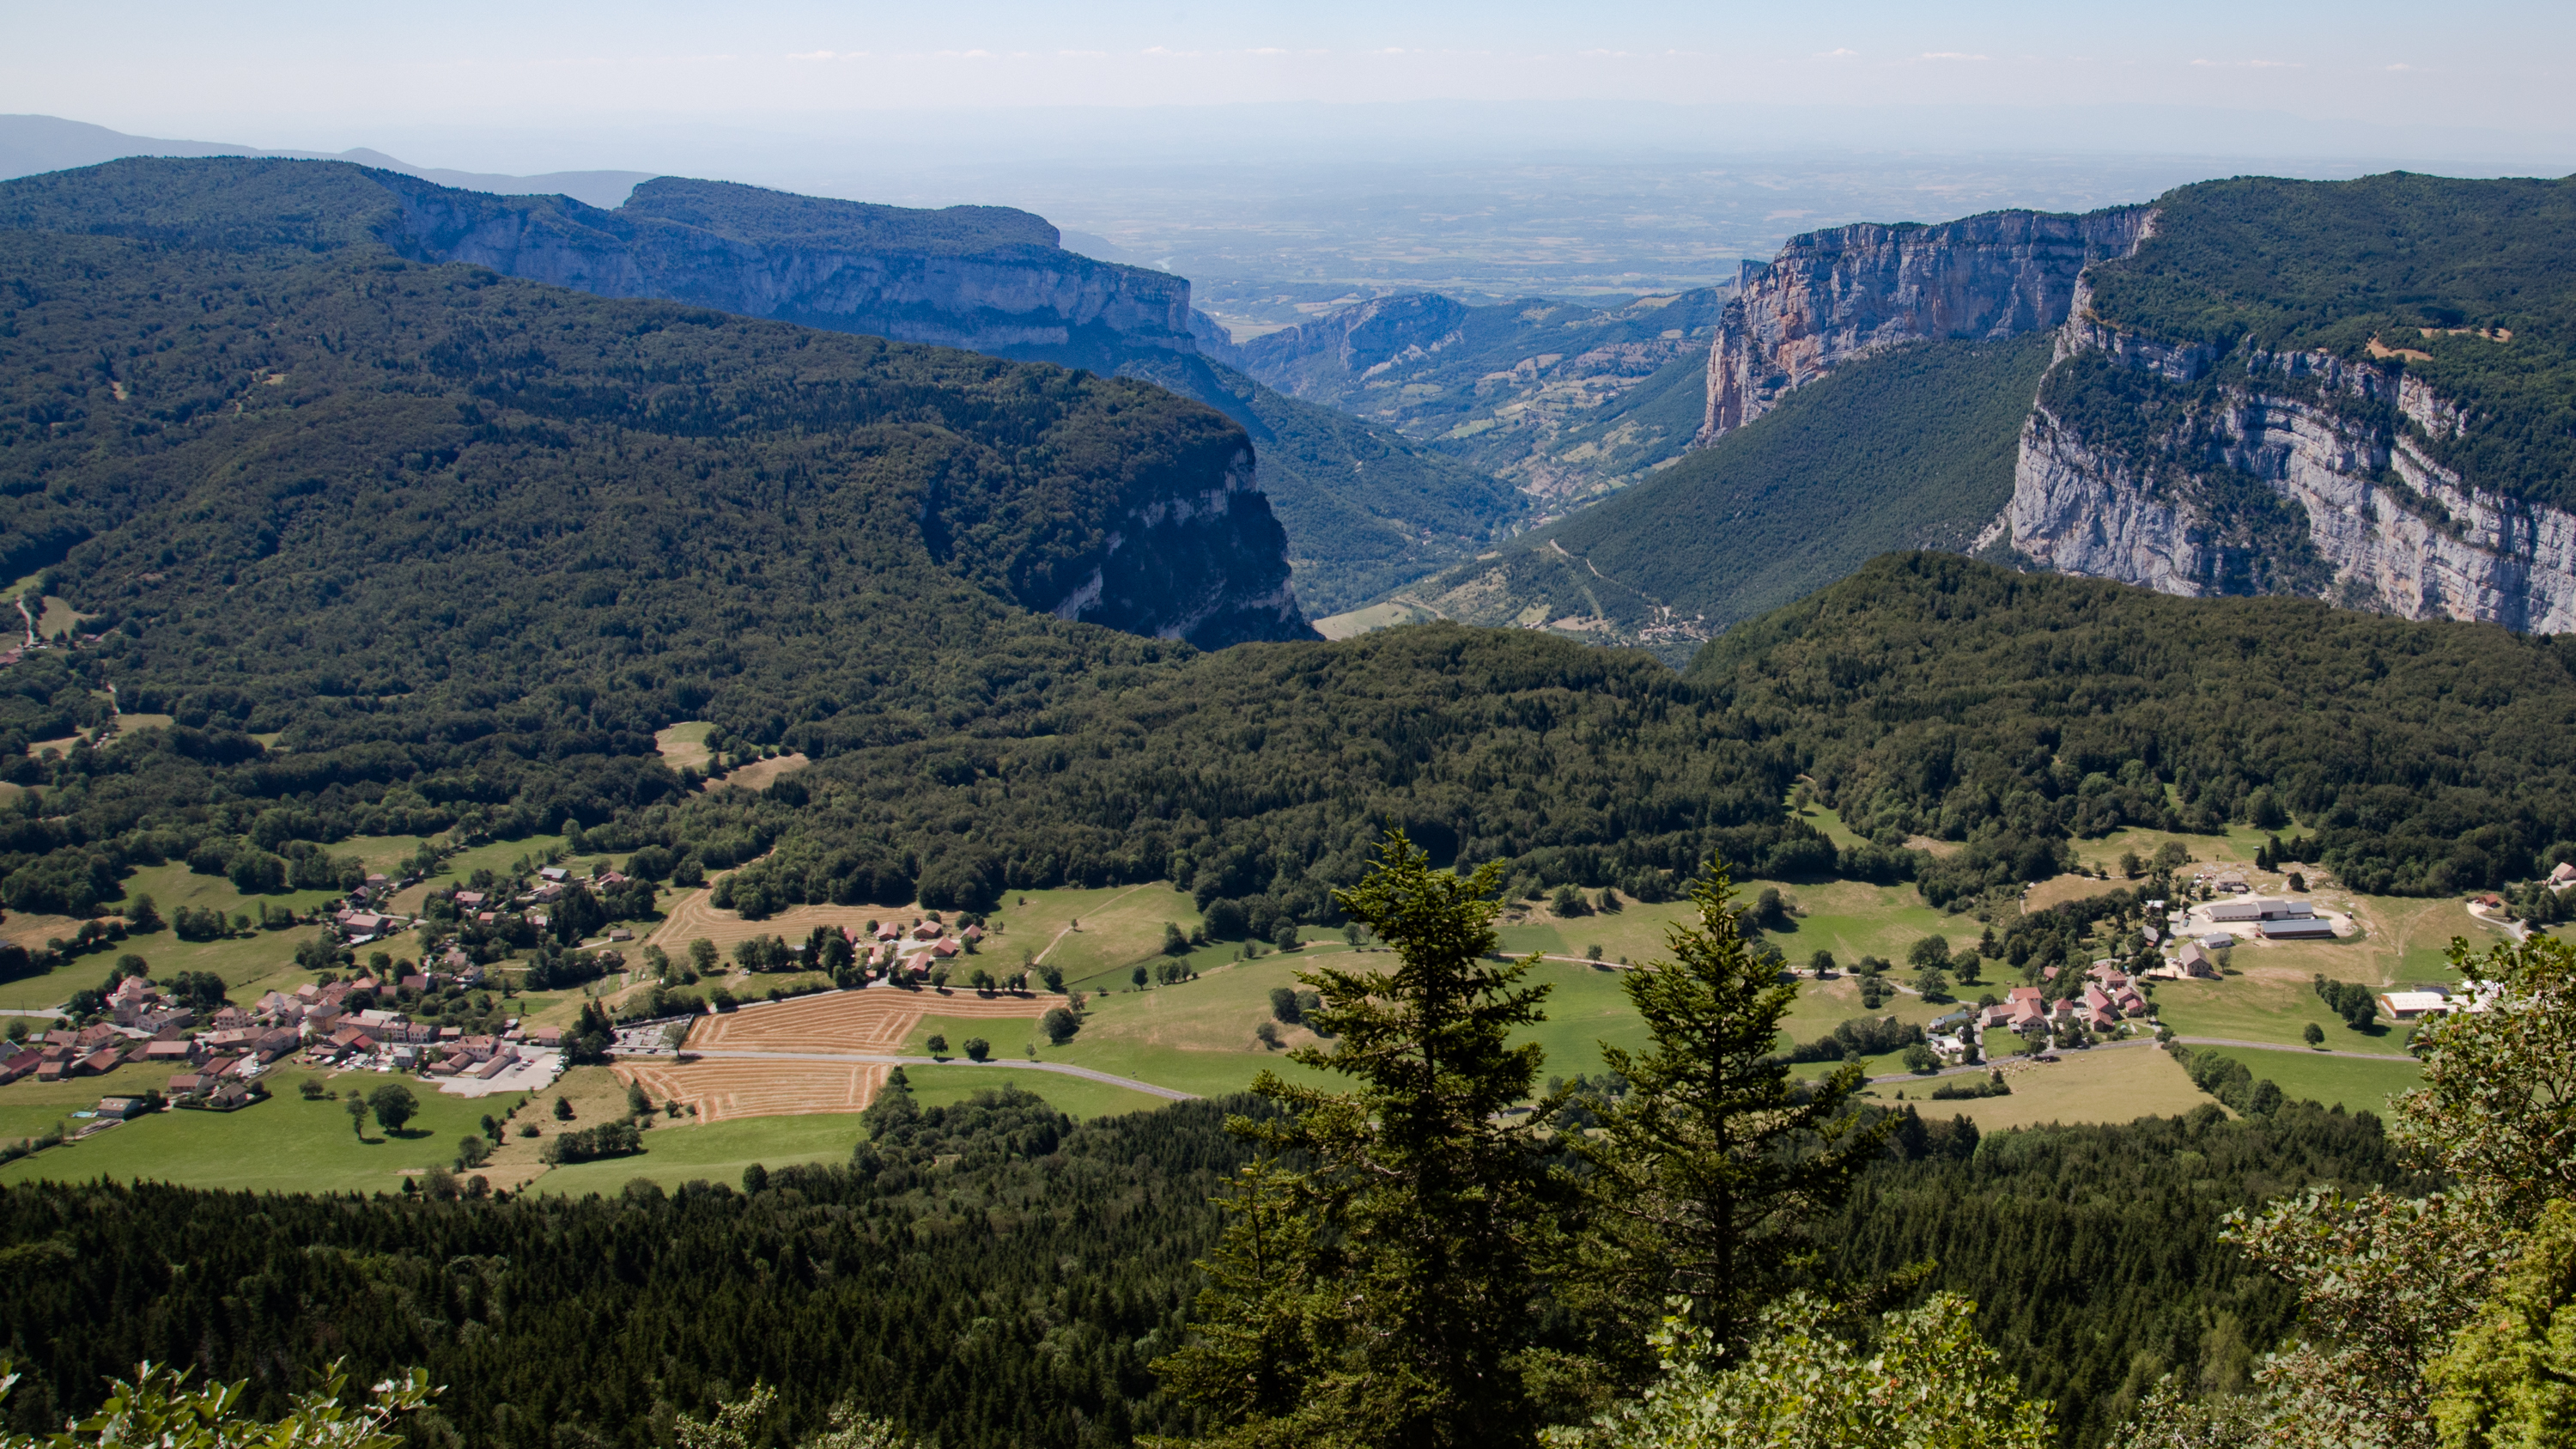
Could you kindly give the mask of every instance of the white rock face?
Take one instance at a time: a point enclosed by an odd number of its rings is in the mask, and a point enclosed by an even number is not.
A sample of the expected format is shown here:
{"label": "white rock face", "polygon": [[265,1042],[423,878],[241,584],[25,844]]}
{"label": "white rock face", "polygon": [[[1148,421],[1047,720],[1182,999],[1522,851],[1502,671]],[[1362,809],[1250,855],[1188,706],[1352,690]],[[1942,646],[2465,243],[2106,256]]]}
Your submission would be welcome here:
{"label": "white rock face", "polygon": [[[2461,411],[2416,377],[2319,353],[2286,353],[2251,358],[2252,383],[2228,387],[2212,423],[2218,462],[2262,480],[2305,512],[2311,543],[2335,576],[2326,596],[2408,617],[2491,622],[2528,633],[2576,630],[2576,515],[2464,487],[2457,475],[2429,461],[2412,438],[2328,405],[2339,395],[2361,402],[2394,403],[2399,414],[2433,437],[2458,433]],[[2035,410],[2020,439],[2015,493],[2005,515],[2016,549],[2060,571],[2109,578],[2194,597],[2217,592],[2223,561],[2212,541],[2212,522],[2187,485],[2152,485],[2136,465],[2094,450],[2046,410]],[[2129,366],[2188,383],[2205,374],[2213,359],[2208,348],[2178,348],[2110,329],[2079,313],[2061,334],[2060,360],[2096,349]],[[2173,449],[2166,459],[2191,472],[2199,460]],[[2317,388],[2321,398],[2300,387],[2263,385],[2271,376]]]}
{"label": "white rock face", "polygon": [[2154,213],[2147,207],[2122,207],[2076,216],[2020,211],[1994,212],[1932,227],[1859,224],[1794,237],[1770,264],[1746,263],[1711,350],[1707,410],[1697,442],[1701,447],[1768,411],[1784,395],[1846,362],[1898,344],[1933,338],[1986,339],[2021,335],[2058,326],[2069,317],[2084,267],[2099,259],[2129,255],[2149,230]]}
{"label": "white rock face", "polygon": [[450,193],[396,191],[407,225],[435,260],[470,262],[500,272],[615,298],[667,298],[740,314],[980,351],[1068,347],[1090,334],[1113,335],[1121,346],[1193,356],[1188,282],[1178,277],[1091,260],[1071,252],[1012,251],[962,255],[850,250],[824,246],[758,246],[683,228],[655,227],[626,242],[569,230],[542,213],[469,207]]}
{"label": "white rock face", "polygon": [[2061,572],[2117,579],[2187,596],[2203,595],[2202,580],[2213,572],[2213,561],[2194,534],[2194,520],[2172,503],[2155,497],[2143,483],[2112,460],[2095,454],[2045,410],[2035,408],[2022,433],[2016,468],[2016,487],[2005,516],[2015,548]]}

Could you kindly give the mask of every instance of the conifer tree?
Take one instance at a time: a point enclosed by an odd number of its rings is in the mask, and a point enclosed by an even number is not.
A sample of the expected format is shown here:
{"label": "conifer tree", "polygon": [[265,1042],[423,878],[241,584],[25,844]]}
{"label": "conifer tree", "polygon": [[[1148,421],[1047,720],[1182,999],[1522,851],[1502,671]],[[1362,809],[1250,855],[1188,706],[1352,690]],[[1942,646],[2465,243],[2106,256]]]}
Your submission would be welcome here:
{"label": "conifer tree", "polygon": [[1535,1043],[1510,1044],[1512,1030],[1539,1022],[1548,986],[1524,984],[1532,963],[1489,964],[1500,869],[1491,864],[1464,878],[1439,869],[1399,831],[1389,831],[1361,884],[1334,894],[1341,911],[1394,949],[1395,969],[1384,975],[1321,967],[1299,975],[1322,999],[1304,1015],[1336,1048],[1300,1047],[1291,1059],[1356,1080],[1340,1094],[1262,1073],[1254,1089],[1286,1110],[1278,1120],[1229,1124],[1273,1150],[1312,1163],[1311,1173],[1291,1176],[1275,1163],[1258,1171],[1231,1202],[1238,1219],[1212,1262],[1194,1341],[1156,1368],[1214,1421],[1209,1445],[1502,1446],[1534,1443],[1537,1417],[1524,1384],[1542,1285],[1566,1192],[1542,1159],[1553,1098],[1532,1114],[1505,1114],[1532,1096],[1544,1053]]}
{"label": "conifer tree", "polygon": [[1818,1082],[1799,1082],[1776,1050],[1781,1020],[1795,1001],[1796,985],[1752,953],[1740,930],[1727,869],[1715,861],[1691,889],[1700,924],[1670,928],[1670,957],[1630,972],[1622,985],[1651,1034],[1652,1047],[1640,1054],[1603,1044],[1604,1064],[1631,1087],[1618,1101],[1591,1104],[1600,1119],[1597,1132],[1567,1140],[1594,1170],[1588,1182],[1601,1242],[1589,1257],[1605,1308],[1653,1311],[1672,1295],[1687,1300],[1694,1329],[1720,1358],[1744,1344],[1760,1309],[1810,1270],[1809,1229],[1839,1204],[1898,1123],[1892,1115],[1865,1125],[1855,1102],[1864,1069],[1849,1061]]}

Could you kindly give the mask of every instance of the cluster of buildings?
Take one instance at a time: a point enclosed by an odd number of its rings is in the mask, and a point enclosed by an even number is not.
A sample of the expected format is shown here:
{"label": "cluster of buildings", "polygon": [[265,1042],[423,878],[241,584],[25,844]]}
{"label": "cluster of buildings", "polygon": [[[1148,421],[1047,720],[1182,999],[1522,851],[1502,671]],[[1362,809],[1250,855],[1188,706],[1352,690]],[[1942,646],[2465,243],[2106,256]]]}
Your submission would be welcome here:
{"label": "cluster of buildings", "polygon": [[169,1064],[178,1068],[167,1090],[171,1098],[214,1107],[238,1106],[259,1094],[249,1084],[282,1059],[295,1057],[309,1064],[413,1072],[432,1078],[493,1078],[517,1062],[561,1047],[559,1028],[537,1027],[522,1031],[514,1021],[503,1032],[469,1034],[459,1027],[412,1020],[399,1011],[355,1004],[352,998],[407,988],[415,992],[480,984],[483,969],[467,963],[459,973],[415,973],[390,982],[367,976],[326,985],[307,983],[291,992],[268,991],[249,1007],[227,1004],[200,1021],[196,1010],[172,1000],[142,977],[127,977],[108,995],[107,1019],[77,1030],[55,1030],[0,1058],[0,1085],[30,1076],[46,1082],[104,1074],[128,1064]]}
{"label": "cluster of buildings", "polygon": [[2317,912],[2309,901],[2247,896],[2239,899],[2216,901],[2202,908],[2202,914],[2213,924],[2251,923],[2263,939],[2330,939],[2336,934],[2331,920]]}
{"label": "cluster of buildings", "polygon": [[2114,960],[2096,961],[2086,973],[2086,985],[2080,997],[2062,997],[2052,1002],[2039,987],[2014,987],[2001,1003],[1984,1009],[1976,1021],[1980,1030],[2003,1029],[2022,1036],[2040,1030],[2080,1024],[2094,1031],[2116,1030],[2125,1020],[2147,1016],[2149,1008],[2142,992]]}
{"label": "cluster of buildings", "polygon": [[979,925],[968,925],[952,936],[936,911],[906,927],[890,921],[880,925],[872,941],[862,941],[852,929],[843,927],[843,936],[859,949],[859,964],[888,974],[900,968],[918,980],[927,980],[932,967],[962,955],[970,943],[980,943],[986,935]]}
{"label": "cluster of buildings", "polygon": [[[453,902],[462,919],[487,927],[504,924],[509,919],[524,919],[529,926],[542,931],[551,925],[550,905],[562,899],[575,883],[571,872],[564,867],[546,866],[537,871],[538,882],[528,890],[514,894],[497,890],[459,889],[452,893]],[[628,885],[630,877],[611,869],[589,883],[603,892]],[[631,941],[634,933],[624,927],[609,930],[606,938],[613,942]]]}
{"label": "cluster of buildings", "polygon": [[332,929],[348,946],[364,945],[396,934],[410,926],[410,918],[385,912],[382,907],[392,895],[414,883],[414,878],[394,879],[379,873],[368,875],[363,883],[329,919]]}

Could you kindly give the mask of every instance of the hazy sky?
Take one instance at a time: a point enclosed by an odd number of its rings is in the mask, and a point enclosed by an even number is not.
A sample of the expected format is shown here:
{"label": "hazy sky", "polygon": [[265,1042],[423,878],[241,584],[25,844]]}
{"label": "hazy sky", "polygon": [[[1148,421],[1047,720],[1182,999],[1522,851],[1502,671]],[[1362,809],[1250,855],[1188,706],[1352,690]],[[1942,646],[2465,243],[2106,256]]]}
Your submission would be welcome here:
{"label": "hazy sky", "polygon": [[1558,0],[1313,0],[1215,5],[1178,0],[939,0],[926,4],[450,1],[422,6],[133,0],[110,8],[8,0],[0,56],[0,110],[56,114],[149,134],[338,150],[419,126],[518,128],[608,123],[777,124],[863,110],[1323,101],[1587,99],[1748,104],[1824,115],[1849,104],[2172,105],[2273,110],[2311,119],[2567,134],[2576,82],[2576,4],[2326,0],[2163,0],[2150,6],[2040,3],[1575,3]]}

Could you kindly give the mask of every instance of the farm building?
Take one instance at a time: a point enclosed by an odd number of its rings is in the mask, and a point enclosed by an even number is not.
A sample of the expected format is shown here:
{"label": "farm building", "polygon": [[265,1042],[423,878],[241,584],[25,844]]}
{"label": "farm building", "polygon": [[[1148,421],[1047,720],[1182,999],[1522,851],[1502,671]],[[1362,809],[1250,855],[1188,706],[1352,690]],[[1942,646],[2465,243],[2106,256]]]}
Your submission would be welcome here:
{"label": "farm building", "polygon": [[2381,994],[2378,999],[2382,1008],[2393,1020],[2408,1021],[2449,1011],[2452,1003],[2446,994],[2440,991],[2402,991]]}
{"label": "farm building", "polygon": [[2318,939],[2331,938],[2335,933],[2331,922],[2324,918],[2310,915],[2272,919],[2266,919],[2257,923],[2257,931],[2264,939]]}
{"label": "farm building", "polygon": [[2250,896],[2245,899],[2215,903],[2209,907],[2207,914],[2212,921],[2262,921],[2310,917],[2315,914],[2309,902]]}

